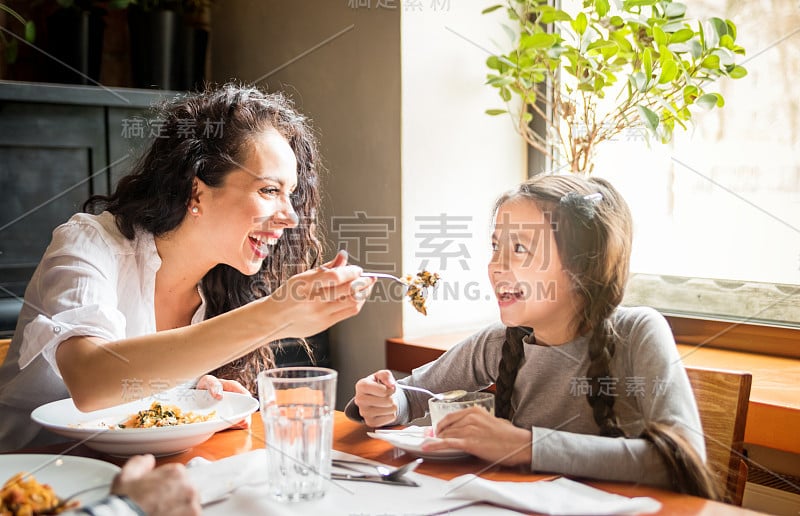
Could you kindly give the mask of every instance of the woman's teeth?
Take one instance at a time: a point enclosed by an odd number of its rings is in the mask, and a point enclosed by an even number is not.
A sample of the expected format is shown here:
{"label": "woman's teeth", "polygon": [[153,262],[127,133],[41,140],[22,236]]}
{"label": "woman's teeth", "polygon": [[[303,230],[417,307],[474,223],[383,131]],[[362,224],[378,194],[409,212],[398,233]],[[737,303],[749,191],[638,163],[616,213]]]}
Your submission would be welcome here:
{"label": "woman's teeth", "polygon": [[249,235],[249,238],[254,245],[258,248],[262,250],[267,248],[267,246],[272,246],[276,244],[278,240],[278,238],[261,236]]}

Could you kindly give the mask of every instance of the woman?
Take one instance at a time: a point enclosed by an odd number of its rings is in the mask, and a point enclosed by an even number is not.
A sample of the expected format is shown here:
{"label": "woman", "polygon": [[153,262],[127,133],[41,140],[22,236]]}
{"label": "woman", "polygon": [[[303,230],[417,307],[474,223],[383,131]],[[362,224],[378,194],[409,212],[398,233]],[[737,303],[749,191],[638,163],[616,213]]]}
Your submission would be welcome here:
{"label": "woman", "polygon": [[[0,373],[0,452],[50,441],[28,417],[32,409],[44,403],[71,396],[79,409],[89,412],[169,389],[216,369],[220,374],[233,375],[253,392],[256,373],[273,362],[269,343],[280,339],[308,337],[359,311],[374,280],[360,279],[361,268],[347,265],[344,253],[318,268],[321,255],[316,222],[319,201],[317,144],[305,119],[281,96],[230,84],[166,104],[159,116],[161,130],[130,175],[122,179],[113,195],[90,198],[84,209],[105,208],[101,214],[78,214],[54,231],[53,238],[29,284],[13,341]],[[206,376],[200,384],[219,396],[220,389],[244,391],[239,383]]]}

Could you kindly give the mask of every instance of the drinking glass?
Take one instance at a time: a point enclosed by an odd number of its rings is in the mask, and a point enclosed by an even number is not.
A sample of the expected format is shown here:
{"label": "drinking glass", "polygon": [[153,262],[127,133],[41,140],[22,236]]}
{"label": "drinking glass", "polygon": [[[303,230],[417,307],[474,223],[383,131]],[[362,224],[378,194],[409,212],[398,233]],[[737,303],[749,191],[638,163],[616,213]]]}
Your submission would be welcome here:
{"label": "drinking glass", "polygon": [[330,481],[333,426],[337,372],[331,369],[316,367],[289,367],[273,369],[261,372],[258,377],[260,409],[265,429],[269,491],[272,497],[280,501],[297,501],[318,499],[323,496]]}

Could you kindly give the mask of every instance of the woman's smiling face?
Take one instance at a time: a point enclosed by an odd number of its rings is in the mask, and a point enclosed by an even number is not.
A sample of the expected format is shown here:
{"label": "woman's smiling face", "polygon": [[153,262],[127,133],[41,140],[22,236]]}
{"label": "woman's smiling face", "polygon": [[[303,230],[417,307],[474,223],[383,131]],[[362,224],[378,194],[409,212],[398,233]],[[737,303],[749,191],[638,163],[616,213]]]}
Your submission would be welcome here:
{"label": "woman's smiling face", "polygon": [[524,326],[544,329],[552,325],[570,325],[575,315],[575,298],[568,273],[564,270],[558,253],[553,229],[548,214],[543,213],[532,200],[517,197],[504,202],[497,210],[492,237],[492,258],[488,268],[490,280],[494,288],[503,323],[509,326]]}
{"label": "woman's smiling face", "polygon": [[297,186],[297,163],[294,152],[286,139],[275,128],[270,128],[252,138],[250,150],[241,166],[227,174],[221,186],[214,188],[200,183],[199,204],[203,219],[207,222],[206,233],[212,240],[208,243],[215,248],[216,262],[226,264],[246,275],[252,275],[260,270],[262,263],[285,230],[297,226],[298,218],[293,208],[291,196]]}

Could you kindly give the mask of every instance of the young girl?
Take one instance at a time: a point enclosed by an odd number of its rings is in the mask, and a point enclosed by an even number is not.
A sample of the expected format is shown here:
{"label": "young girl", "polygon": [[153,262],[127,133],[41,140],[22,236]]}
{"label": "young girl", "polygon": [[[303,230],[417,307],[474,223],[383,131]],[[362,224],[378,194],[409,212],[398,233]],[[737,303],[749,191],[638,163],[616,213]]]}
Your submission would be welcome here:
{"label": "young girl", "polygon": [[[239,380],[252,393],[258,371],[273,364],[269,342],[312,335],[359,311],[373,280],[359,280],[361,268],[346,265],[346,254],[322,266],[316,221],[319,202],[317,145],[306,120],[280,95],[230,84],[168,103],[157,116],[161,130],[130,175],[121,180],[112,196],[91,198],[85,209],[102,208],[101,214],[78,214],[54,231],[53,238],[29,284],[9,353],[0,370],[0,452],[46,443],[54,439],[30,420],[30,411],[42,404],[71,396],[79,410],[94,410],[152,395],[215,370]],[[220,397],[222,389],[246,392],[239,383],[206,376],[198,384]]]}
{"label": "young girl", "polygon": [[[614,481],[642,482],[711,497],[715,496],[713,483],[704,466],[705,447],[697,407],[666,319],[652,309],[619,307],[628,276],[632,234],[631,214],[624,200],[610,184],[602,179],[542,174],[526,182],[497,201],[489,273],[503,322],[484,329],[400,381],[441,393],[453,389],[480,390],[496,383],[496,418],[476,407],[443,417],[435,431],[441,441],[428,445],[429,451],[457,447],[481,458],[507,465],[525,464],[536,470]],[[348,414],[373,426],[403,424],[426,413],[428,397],[423,394],[396,388],[390,371],[380,371],[357,382],[356,395],[347,408]]]}

